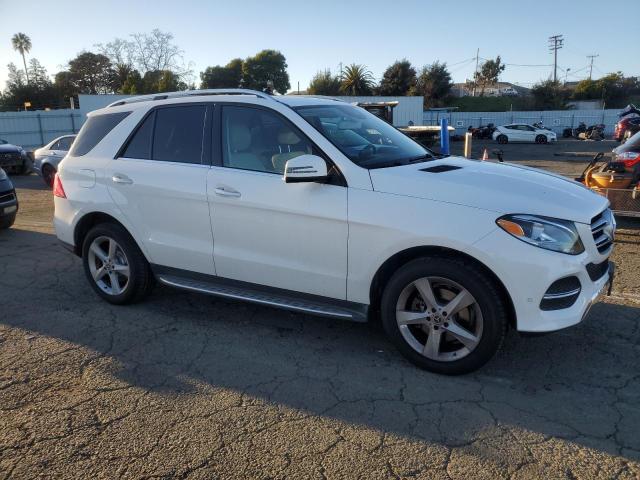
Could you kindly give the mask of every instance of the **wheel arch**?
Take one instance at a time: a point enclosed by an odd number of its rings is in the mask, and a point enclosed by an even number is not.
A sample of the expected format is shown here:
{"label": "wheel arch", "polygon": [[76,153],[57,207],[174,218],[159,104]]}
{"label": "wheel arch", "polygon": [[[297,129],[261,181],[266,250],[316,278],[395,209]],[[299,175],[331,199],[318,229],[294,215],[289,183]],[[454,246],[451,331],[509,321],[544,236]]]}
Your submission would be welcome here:
{"label": "wheel arch", "polygon": [[[107,213],[99,211],[95,211],[84,214],[76,224],[74,231],[74,253],[78,256],[82,256],[82,247],[85,238],[89,231],[95,226],[102,223],[110,223],[118,225],[123,228],[140,248],[140,246],[127,227],[114,217]],[[144,250],[140,249],[144,253]]]}
{"label": "wheel arch", "polygon": [[380,308],[380,302],[385,285],[394,273],[404,265],[413,260],[427,256],[438,256],[442,258],[458,258],[472,263],[482,271],[492,280],[499,292],[506,307],[510,326],[516,329],[517,323],[516,313],[514,305],[508,290],[498,276],[487,266],[476,258],[466,253],[450,248],[438,246],[420,246],[409,248],[398,252],[389,258],[379,267],[374,276],[370,288],[370,304],[373,312],[378,312]]}

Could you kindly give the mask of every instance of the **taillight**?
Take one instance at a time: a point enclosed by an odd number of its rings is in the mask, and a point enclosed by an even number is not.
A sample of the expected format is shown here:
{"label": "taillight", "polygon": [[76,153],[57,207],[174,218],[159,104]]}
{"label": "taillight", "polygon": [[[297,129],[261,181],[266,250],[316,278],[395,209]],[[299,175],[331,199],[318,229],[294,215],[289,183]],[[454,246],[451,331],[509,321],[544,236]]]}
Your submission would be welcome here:
{"label": "taillight", "polygon": [[626,152],[620,155],[620,159],[623,163],[626,169],[631,169],[635,164],[640,162],[640,152]]}
{"label": "taillight", "polygon": [[53,195],[56,197],[63,198],[67,198],[60,178],[58,174],[56,173],[54,178],[53,189]]}

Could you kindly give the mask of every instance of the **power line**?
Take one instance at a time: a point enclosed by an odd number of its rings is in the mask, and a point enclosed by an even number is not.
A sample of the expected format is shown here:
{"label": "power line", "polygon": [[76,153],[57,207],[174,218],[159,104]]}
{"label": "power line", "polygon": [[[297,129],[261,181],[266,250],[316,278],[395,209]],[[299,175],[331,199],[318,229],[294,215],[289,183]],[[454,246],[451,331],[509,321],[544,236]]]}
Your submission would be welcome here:
{"label": "power line", "polygon": [[553,79],[555,84],[557,81],[557,51],[563,47],[563,41],[564,43],[563,35],[559,35],[549,36],[549,50],[554,53],[554,74]]}

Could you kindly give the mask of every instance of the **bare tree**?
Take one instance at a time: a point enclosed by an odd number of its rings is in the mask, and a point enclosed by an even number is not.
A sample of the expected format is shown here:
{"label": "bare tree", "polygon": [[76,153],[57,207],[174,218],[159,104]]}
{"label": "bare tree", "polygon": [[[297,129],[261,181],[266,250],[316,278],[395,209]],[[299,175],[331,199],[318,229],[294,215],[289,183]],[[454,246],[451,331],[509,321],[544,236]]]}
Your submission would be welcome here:
{"label": "bare tree", "polygon": [[96,45],[97,49],[104,55],[108,57],[114,65],[127,66],[138,71],[143,77],[146,72],[170,71],[184,80],[192,76],[191,65],[185,63],[183,50],[173,43],[173,34],[155,29],[149,33],[136,33],[130,35],[130,40],[118,38],[109,43]]}

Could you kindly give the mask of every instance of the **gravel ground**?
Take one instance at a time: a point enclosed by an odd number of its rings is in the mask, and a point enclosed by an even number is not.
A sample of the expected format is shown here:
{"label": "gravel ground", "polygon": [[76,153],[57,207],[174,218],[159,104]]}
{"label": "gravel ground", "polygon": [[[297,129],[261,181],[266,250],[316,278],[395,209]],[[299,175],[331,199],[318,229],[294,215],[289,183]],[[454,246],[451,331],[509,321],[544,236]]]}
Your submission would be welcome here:
{"label": "gravel ground", "polygon": [[[38,177],[15,177],[22,206],[15,227],[0,234],[0,478],[417,478],[434,479],[501,478],[640,479],[640,377],[637,364],[640,351],[640,224],[628,221],[617,240],[614,257],[619,269],[613,296],[595,306],[587,319],[577,327],[543,337],[523,338],[511,331],[500,354],[481,371],[462,377],[443,377],[420,371],[402,359],[377,329],[367,325],[328,320],[189,294],[158,286],[145,304],[117,308],[99,300],[84,280],[80,260],[58,247],[51,226],[52,200]],[[532,163],[562,170],[568,162]]]}

